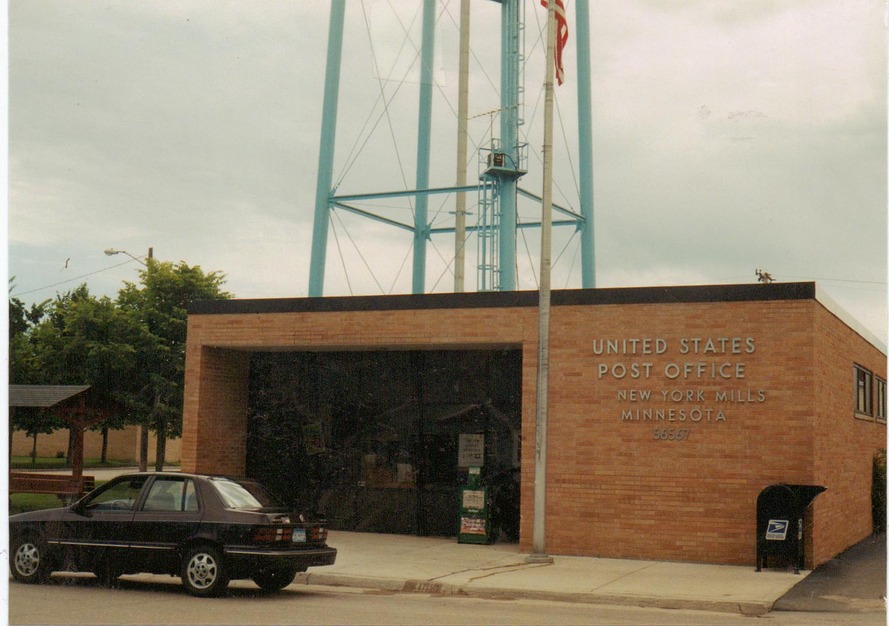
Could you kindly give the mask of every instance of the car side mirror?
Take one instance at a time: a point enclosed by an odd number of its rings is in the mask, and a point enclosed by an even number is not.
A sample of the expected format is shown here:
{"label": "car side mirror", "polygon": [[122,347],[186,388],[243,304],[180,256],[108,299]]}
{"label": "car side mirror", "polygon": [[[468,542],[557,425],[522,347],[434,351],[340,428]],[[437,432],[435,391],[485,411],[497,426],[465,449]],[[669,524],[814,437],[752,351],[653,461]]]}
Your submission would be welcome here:
{"label": "car side mirror", "polygon": [[72,506],[72,509],[75,514],[80,515],[86,517],[91,517],[91,511],[88,507],[86,502],[82,501],[79,501]]}

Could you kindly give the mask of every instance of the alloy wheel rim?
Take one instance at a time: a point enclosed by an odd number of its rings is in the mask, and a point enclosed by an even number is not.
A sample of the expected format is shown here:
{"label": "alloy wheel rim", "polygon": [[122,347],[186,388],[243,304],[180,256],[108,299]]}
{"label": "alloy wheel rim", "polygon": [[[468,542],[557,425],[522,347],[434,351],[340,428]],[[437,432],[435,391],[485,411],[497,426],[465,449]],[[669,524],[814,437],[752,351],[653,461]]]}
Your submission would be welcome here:
{"label": "alloy wheel rim", "polygon": [[20,546],[17,551],[15,557],[15,566],[17,571],[24,576],[32,576],[38,570],[40,562],[40,556],[38,548],[33,543],[25,543]]}
{"label": "alloy wheel rim", "polygon": [[210,586],[215,582],[217,575],[217,565],[212,556],[205,553],[201,553],[193,556],[189,563],[188,570],[188,576],[191,583],[198,588],[204,589]]}

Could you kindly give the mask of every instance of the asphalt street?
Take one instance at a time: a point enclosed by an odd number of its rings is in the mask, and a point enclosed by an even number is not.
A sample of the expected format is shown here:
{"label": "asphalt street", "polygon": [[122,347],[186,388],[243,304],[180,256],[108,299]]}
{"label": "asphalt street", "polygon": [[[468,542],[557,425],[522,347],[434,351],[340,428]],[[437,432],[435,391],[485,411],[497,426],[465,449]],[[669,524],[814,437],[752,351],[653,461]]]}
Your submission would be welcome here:
{"label": "asphalt street", "polygon": [[10,624],[106,625],[133,624],[222,624],[241,625],[272,624],[435,624],[660,625],[750,626],[752,618],[758,623],[784,626],[885,626],[885,612],[773,612],[755,618],[731,613],[533,600],[517,597],[488,598],[426,593],[400,593],[371,589],[294,584],[278,594],[264,594],[248,581],[235,581],[225,597],[212,599],[193,598],[172,578],[126,577],[116,589],[101,588],[94,578],[59,578],[50,586],[32,586],[10,582]]}

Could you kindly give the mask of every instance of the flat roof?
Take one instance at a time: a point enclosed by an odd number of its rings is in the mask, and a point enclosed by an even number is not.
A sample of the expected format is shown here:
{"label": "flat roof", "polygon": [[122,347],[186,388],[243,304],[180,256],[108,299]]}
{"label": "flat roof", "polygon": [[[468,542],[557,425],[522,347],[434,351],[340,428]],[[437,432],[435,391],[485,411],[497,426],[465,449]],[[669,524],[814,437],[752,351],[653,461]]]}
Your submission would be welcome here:
{"label": "flat roof", "polygon": [[[790,283],[770,283],[612,288],[553,290],[551,296],[551,306],[658,304],[683,303],[799,300],[816,300],[850,328],[885,354],[887,350],[885,344],[848,313],[813,282],[794,282]],[[401,310],[431,310],[435,309],[537,307],[539,300],[538,291],[441,293],[422,294],[339,296],[195,301],[188,306],[188,314],[195,315],[307,313]]]}
{"label": "flat roof", "polygon": [[[534,291],[444,293],[365,296],[336,296],[289,298],[215,300],[192,302],[187,309],[189,314],[251,314],[274,313],[449,309],[454,308],[488,308],[533,307],[538,305],[539,295]],[[815,282],[747,284],[555,290],[551,294],[551,306],[720,302],[791,300],[816,299]]]}

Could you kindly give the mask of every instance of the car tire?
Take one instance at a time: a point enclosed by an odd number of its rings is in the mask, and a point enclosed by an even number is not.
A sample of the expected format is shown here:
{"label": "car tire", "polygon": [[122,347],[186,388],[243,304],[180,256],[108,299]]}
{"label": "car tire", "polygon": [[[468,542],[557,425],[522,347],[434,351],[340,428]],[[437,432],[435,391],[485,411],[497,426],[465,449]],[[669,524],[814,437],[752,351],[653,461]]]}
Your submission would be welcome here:
{"label": "car tire", "polygon": [[220,553],[216,548],[206,545],[200,545],[187,550],[182,562],[181,577],[185,588],[191,595],[199,597],[209,597],[221,595],[227,588],[229,580],[227,571]]}
{"label": "car tire", "polygon": [[51,573],[51,569],[47,553],[46,544],[41,540],[31,536],[16,539],[11,547],[12,557],[10,561],[10,568],[14,579],[22,583],[33,584],[46,582]]}
{"label": "car tire", "polygon": [[254,575],[252,579],[263,591],[272,593],[280,591],[292,583],[296,576],[296,570],[289,570],[283,569],[281,570],[265,570]]}

